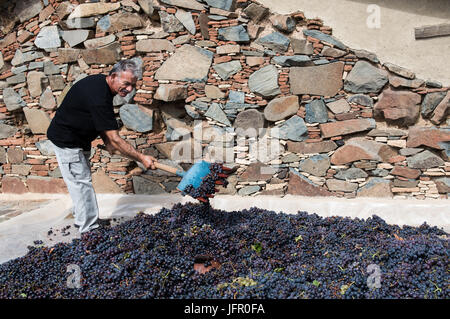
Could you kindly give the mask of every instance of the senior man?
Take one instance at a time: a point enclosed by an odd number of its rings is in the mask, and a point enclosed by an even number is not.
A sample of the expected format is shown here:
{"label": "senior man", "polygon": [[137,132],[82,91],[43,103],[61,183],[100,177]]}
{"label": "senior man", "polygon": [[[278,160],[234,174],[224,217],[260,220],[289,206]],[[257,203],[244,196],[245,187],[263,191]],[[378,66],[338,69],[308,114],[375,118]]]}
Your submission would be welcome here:
{"label": "senior man", "polygon": [[117,94],[124,97],[132,91],[141,72],[137,64],[131,59],[121,61],[115,64],[107,76],[102,74],[88,76],[74,84],[68,92],[53,118],[47,131],[48,138],[53,143],[57,160],[64,180],[66,184],[73,203],[73,212],[75,219],[75,225],[82,234],[98,228],[100,222],[97,202],[92,180],[89,159],[91,147],[91,142],[100,135],[109,153],[119,153],[127,157],[140,162],[148,169],[155,169],[155,158],[140,152],[119,136],[118,127],[113,108],[113,97]]}

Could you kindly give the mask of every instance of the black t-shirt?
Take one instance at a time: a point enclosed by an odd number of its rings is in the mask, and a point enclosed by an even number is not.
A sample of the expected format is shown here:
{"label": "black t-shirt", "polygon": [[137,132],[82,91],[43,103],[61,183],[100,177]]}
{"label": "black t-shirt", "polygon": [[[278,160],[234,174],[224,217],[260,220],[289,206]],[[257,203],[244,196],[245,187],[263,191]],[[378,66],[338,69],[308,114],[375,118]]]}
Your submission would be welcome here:
{"label": "black t-shirt", "polygon": [[114,115],[113,102],[113,96],[106,81],[106,76],[102,74],[88,76],[77,82],[71,87],[57,111],[48,128],[47,133],[48,138],[58,147],[70,147],[68,148],[80,147],[84,150],[90,150],[92,141],[97,138],[101,131],[110,130],[118,130],[118,125]]}

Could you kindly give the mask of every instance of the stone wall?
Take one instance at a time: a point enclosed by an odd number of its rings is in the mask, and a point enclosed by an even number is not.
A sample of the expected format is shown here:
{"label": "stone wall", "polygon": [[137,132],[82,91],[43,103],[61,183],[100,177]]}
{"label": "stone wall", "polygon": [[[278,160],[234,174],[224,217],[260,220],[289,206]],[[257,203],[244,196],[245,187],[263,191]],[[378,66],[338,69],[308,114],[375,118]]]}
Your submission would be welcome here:
{"label": "stone wall", "polygon": [[[223,161],[229,166],[239,166],[228,187],[219,192],[245,196],[294,194],[311,196],[448,198],[450,183],[450,150],[449,89],[437,82],[418,79],[412,71],[389,63],[381,64],[374,53],[350,48],[332,35],[332,29],[318,19],[307,19],[301,11],[286,15],[274,14],[256,2],[244,0],[131,0],[99,2],[91,1],[28,0],[4,4],[0,37],[0,165],[1,189],[2,193],[49,192],[66,192],[51,145],[44,135],[51,119],[71,85],[89,74],[107,73],[115,62],[123,58],[133,58],[142,64],[143,73],[134,92],[125,98],[115,97],[114,102],[121,136],[143,152],[158,157],[161,162],[188,169],[193,161],[200,159]],[[143,194],[173,193],[180,178],[157,170],[144,174],[134,162],[118,156],[112,156],[98,147],[103,141],[99,138],[92,143],[93,184],[98,192],[119,192]]]}

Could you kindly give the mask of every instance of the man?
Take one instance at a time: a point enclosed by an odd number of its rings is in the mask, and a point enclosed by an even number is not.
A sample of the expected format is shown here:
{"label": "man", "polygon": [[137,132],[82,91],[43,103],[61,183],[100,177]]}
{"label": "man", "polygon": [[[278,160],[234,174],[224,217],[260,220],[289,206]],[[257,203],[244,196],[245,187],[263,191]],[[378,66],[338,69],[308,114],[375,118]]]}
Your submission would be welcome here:
{"label": "man", "polygon": [[75,219],[75,226],[79,228],[80,233],[85,233],[99,227],[99,215],[96,197],[92,182],[89,160],[91,146],[91,142],[100,135],[105,144],[106,149],[112,154],[118,152],[127,157],[140,162],[148,169],[155,169],[156,158],[141,153],[119,136],[118,127],[113,108],[113,97],[117,94],[124,97],[133,90],[141,71],[133,60],[122,60],[114,65],[108,76],[101,74],[88,76],[74,84],[68,92],[53,118],[47,131],[47,136],[54,145],[56,157],[63,177],[73,202],[73,212]]}

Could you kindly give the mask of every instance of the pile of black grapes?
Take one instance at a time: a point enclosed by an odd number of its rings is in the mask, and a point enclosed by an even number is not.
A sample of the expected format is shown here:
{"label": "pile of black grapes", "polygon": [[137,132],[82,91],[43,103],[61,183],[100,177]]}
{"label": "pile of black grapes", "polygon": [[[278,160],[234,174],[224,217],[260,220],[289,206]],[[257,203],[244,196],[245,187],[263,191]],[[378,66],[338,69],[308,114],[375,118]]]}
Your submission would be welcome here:
{"label": "pile of black grapes", "polygon": [[[286,298],[433,298],[449,299],[449,254],[447,233],[424,223],[421,227],[391,226],[375,215],[365,220],[339,217],[322,217],[304,212],[293,214],[278,213],[258,208],[229,212],[214,209],[210,206],[197,203],[175,204],[171,209],[165,208],[155,215],[139,213],[133,218],[118,225],[97,229],[70,243],[59,243],[52,247],[40,245],[30,246],[28,254],[0,265],[0,298],[265,298],[269,299]],[[203,263],[203,272],[198,271],[198,263]]]}
{"label": "pile of black grapes", "polygon": [[186,186],[182,193],[184,195],[188,195],[194,198],[202,198],[205,200],[204,203],[209,205],[209,199],[216,193],[216,184],[223,185],[225,188],[228,185],[227,176],[223,167],[223,164],[219,163],[211,163],[210,167],[210,171],[207,175],[202,178],[202,182],[199,187],[195,188],[190,184]]}

